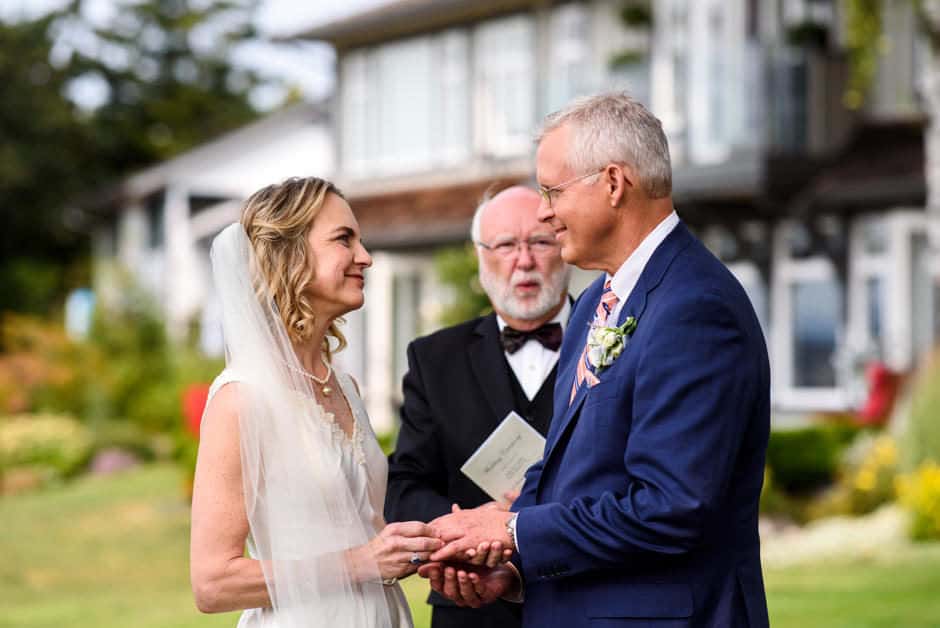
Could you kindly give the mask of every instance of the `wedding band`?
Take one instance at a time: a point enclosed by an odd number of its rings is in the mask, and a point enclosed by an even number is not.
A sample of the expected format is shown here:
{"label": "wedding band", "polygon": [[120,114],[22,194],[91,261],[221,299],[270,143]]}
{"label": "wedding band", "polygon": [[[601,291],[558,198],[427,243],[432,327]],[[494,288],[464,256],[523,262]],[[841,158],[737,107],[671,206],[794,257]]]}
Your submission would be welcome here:
{"label": "wedding band", "polygon": [[419,565],[423,563],[424,562],[417,553],[413,553],[409,561],[412,565]]}

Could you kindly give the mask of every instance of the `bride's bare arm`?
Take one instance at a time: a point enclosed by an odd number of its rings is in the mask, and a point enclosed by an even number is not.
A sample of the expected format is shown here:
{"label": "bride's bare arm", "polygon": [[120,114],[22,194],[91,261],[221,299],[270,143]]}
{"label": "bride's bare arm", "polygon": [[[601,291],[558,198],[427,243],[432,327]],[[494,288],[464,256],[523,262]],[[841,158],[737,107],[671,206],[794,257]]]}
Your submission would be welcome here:
{"label": "bride's bare arm", "polygon": [[260,562],[244,556],[245,542],[249,531],[242,486],[237,404],[237,383],[231,383],[221,388],[211,400],[201,426],[199,451],[196,469],[192,508],[190,559],[191,583],[196,603],[200,611],[210,613],[271,606]]}
{"label": "bride's bare arm", "polygon": [[[242,484],[239,433],[237,383],[230,383],[220,389],[210,402],[200,430],[200,443],[193,494],[190,557],[191,583],[197,606],[202,612],[211,613],[272,606],[260,561],[244,557],[244,549],[249,530]],[[367,544],[345,551],[342,557],[348,577],[355,581],[370,581],[410,575],[418,568],[408,560],[415,553],[423,560],[443,545],[427,525],[419,522],[389,524]],[[336,556],[308,565],[308,569],[327,569],[321,580],[327,582],[336,577]]]}

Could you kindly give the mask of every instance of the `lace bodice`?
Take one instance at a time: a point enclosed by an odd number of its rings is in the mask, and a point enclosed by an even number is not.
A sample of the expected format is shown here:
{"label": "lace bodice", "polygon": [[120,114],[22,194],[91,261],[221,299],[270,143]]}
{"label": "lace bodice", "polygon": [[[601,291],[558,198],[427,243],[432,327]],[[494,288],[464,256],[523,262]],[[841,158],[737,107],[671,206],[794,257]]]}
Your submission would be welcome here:
{"label": "lace bodice", "polygon": [[[341,393],[345,396],[352,414],[353,426],[352,435],[347,435],[336,421],[333,414],[322,410],[316,413],[303,412],[302,404],[318,404],[316,400],[306,395],[297,393],[298,414],[321,420],[311,428],[326,430],[331,438],[325,439],[336,447],[335,456],[340,462],[342,474],[355,501],[362,524],[377,534],[384,526],[383,510],[386,490],[387,460],[379,446],[362,401],[351,378],[347,374],[336,371],[336,375]],[[401,628],[412,625],[406,602],[398,586],[387,588],[386,595],[393,618]],[[239,623],[239,628],[275,628],[267,611],[252,609],[244,613]],[[210,388],[209,401],[225,385],[239,381],[238,375],[227,368],[215,379]],[[257,557],[253,540],[250,535],[247,541],[249,555]],[[311,456],[318,455],[316,451],[310,451]]]}

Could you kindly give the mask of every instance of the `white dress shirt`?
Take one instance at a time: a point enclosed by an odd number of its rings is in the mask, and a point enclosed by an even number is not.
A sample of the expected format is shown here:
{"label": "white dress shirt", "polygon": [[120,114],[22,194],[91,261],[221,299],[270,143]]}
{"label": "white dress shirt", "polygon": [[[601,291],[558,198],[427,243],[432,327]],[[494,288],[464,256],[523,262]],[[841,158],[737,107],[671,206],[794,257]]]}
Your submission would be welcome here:
{"label": "white dress shirt", "polygon": [[607,279],[611,279],[611,289],[618,298],[618,303],[611,312],[608,324],[612,326],[619,320],[619,316],[625,303],[630,296],[639,278],[654,252],[679,223],[678,214],[674,211],[654,228],[619,268],[613,276],[607,274]]}
{"label": "white dress shirt", "polygon": [[[533,339],[529,339],[514,353],[504,352],[508,363],[527,397],[531,401],[536,396],[542,385],[559,359],[560,349],[553,351],[546,348],[539,342]],[[562,308],[550,322],[558,322],[564,331],[570,312],[570,304],[566,295]],[[500,332],[507,326],[506,321],[497,314],[497,322]]]}

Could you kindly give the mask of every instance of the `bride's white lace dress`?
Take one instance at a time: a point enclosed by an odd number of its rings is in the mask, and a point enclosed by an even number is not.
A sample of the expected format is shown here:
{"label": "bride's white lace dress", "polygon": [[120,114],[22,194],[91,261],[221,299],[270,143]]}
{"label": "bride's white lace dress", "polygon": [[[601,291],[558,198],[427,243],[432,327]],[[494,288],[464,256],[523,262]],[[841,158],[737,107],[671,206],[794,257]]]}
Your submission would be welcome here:
{"label": "bride's white lace dress", "polygon": [[[317,438],[310,438],[310,434],[303,430],[296,436],[306,445],[312,446],[313,442],[330,442],[336,449],[334,455],[340,462],[342,474],[355,501],[359,517],[364,528],[378,534],[384,526],[383,509],[386,491],[387,461],[378,444],[362,402],[349,375],[334,370],[342,392],[348,403],[354,419],[354,429],[351,437],[347,436],[329,413],[318,412],[323,421],[310,421],[309,430],[326,430]],[[413,624],[408,607],[400,585],[383,586],[387,609],[378,607],[384,601],[367,598],[368,602],[375,604],[373,625],[383,625],[390,614],[393,628],[411,628]],[[334,601],[321,600],[331,608],[311,609],[311,616],[323,617],[323,626],[334,628],[345,626],[343,605],[350,602],[349,596],[339,594]],[[270,609],[249,609],[243,613],[237,628],[280,628]],[[209,400],[225,384],[239,381],[237,374],[226,368],[214,381],[210,389]],[[254,558],[258,558],[254,540],[248,536],[248,552]],[[297,394],[297,404],[316,404],[316,400]],[[284,534],[315,535],[316,531],[296,529]],[[310,451],[311,456],[317,455],[315,451]]]}

